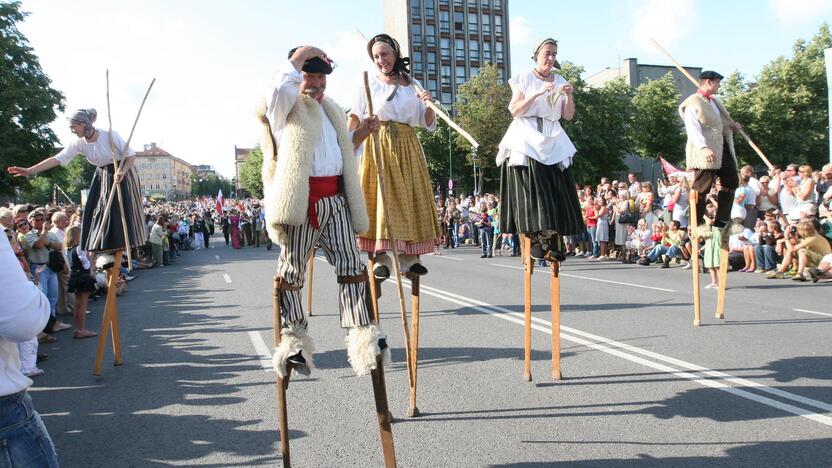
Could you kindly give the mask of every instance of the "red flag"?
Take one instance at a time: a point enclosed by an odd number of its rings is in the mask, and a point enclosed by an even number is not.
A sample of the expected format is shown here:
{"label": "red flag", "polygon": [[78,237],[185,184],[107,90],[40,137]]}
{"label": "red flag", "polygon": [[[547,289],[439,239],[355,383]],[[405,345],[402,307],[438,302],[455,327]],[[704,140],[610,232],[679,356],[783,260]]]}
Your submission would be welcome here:
{"label": "red flag", "polygon": [[216,211],[220,214],[222,214],[224,201],[223,194],[221,189],[220,188],[216,199]]}
{"label": "red flag", "polygon": [[666,176],[668,176],[673,173],[681,171],[675,167],[667,161],[660,155],[659,156],[661,164]]}

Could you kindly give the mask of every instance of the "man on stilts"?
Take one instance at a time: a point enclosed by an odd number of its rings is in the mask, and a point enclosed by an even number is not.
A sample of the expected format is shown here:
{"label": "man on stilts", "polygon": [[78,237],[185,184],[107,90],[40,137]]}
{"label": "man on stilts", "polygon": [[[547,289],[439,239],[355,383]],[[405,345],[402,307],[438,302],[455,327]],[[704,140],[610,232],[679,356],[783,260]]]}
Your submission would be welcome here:
{"label": "man on stilts", "polygon": [[[731,210],[734,199],[734,193],[739,184],[738,166],[734,149],[733,132],[742,129],[741,125],[733,121],[725,108],[715,100],[723,76],[714,71],[702,71],[699,76],[697,92],[685,99],[679,107],[679,113],[684,122],[687,135],[686,154],[686,168],[694,170],[690,202],[692,207],[691,220],[694,249],[698,248],[698,239],[708,239],[715,234],[720,237],[721,255],[720,261],[718,305],[716,314],[717,318],[723,318],[724,294],[727,277],[728,238],[739,225],[731,222]],[[717,205],[712,227],[704,222],[708,194],[718,178],[721,183],[721,189],[717,194]],[[698,260],[693,267],[695,295],[695,325],[699,325],[698,274]]]}
{"label": "man on stilts", "polygon": [[[368,121],[352,133],[348,132],[342,108],[324,94],[327,78],[334,66],[325,53],[316,47],[305,46],[291,49],[274,85],[267,93],[265,115],[261,117],[268,130],[265,140],[263,174],[266,227],[270,237],[280,248],[275,285],[276,322],[279,330],[273,362],[278,378],[278,393],[281,406],[285,409],[285,387],[292,371],[308,375],[313,367],[314,345],[307,331],[308,323],[303,309],[300,291],[304,284],[307,261],[314,246],[318,245],[335,269],[339,285],[339,309],[342,327],[349,329],[347,338],[348,358],[357,376],[372,373],[386,465],[395,464],[384,387],[382,362],[389,357],[385,336],[367,307],[368,275],[356,244],[355,235],[368,229],[369,221],[358,175],[354,139],[362,141],[378,121]],[[284,409],[281,413],[281,440],[284,450],[284,465],[288,464],[288,445]]]}

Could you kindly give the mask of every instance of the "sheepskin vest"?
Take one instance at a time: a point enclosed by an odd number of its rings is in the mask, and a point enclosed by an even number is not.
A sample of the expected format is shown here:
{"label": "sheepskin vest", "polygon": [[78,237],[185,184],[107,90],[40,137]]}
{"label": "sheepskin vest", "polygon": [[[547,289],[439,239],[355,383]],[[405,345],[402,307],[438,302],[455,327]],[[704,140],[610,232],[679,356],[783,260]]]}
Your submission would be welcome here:
{"label": "sheepskin vest", "polygon": [[716,104],[720,112],[716,113],[705,97],[696,92],[683,101],[679,108],[679,113],[683,120],[686,108],[691,107],[695,112],[708,148],[714,151],[715,157],[713,162],[708,162],[701,148],[696,147],[692,140],[688,138],[686,148],[686,161],[687,169],[719,169],[722,165],[722,159],[725,152],[724,144],[727,140],[729,156],[736,161],[733,142],[733,133],[730,127],[730,116],[725,108],[716,100]]}
{"label": "sheepskin vest", "polygon": [[361,188],[354,148],[348,133],[345,114],[333,100],[324,97],[321,105],[313,98],[301,94],[287,117],[286,125],[280,141],[276,143],[263,107],[259,113],[264,132],[264,157],[262,172],[266,225],[270,238],[277,242],[286,242],[284,225],[300,225],[306,222],[309,199],[309,180],[315,146],[321,137],[323,121],[320,109],[322,105],[325,114],[335,128],[341,153],[343,166],[341,179],[343,192],[347,200],[354,232],[363,233],[370,227],[363,192]]}

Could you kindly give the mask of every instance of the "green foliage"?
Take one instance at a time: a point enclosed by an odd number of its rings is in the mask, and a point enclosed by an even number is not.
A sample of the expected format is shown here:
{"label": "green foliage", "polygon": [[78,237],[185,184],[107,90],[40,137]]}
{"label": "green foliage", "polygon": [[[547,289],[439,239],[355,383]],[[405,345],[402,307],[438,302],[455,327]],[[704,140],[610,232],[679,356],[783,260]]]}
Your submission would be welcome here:
{"label": "green foliage", "polygon": [[454,131],[443,120],[438,119],[435,131],[431,132],[421,128],[416,129],[417,136],[421,143],[426,159],[432,186],[440,192],[445,193],[449,177],[453,177],[455,181],[454,193],[460,193],[460,190],[470,193],[471,185],[469,176],[472,172],[470,163],[466,157],[466,153],[458,147],[453,135]]}
{"label": "green foliage", "polygon": [[[832,38],[828,24],[824,23],[817,34],[809,41],[799,39],[794,43],[792,58],[778,57],[763,68],[755,86],[751,87],[741,77],[735,78],[742,85],[738,88],[732,83],[723,90],[726,104],[734,119],[745,126],[749,135],[762,149],[773,163],[783,165],[794,162],[807,163],[817,168],[828,161],[828,93],[826,81],[823,50],[832,46]],[[746,143],[737,141],[737,154],[743,163],[760,164],[759,158]]]}
{"label": "green foliage", "polygon": [[632,145],[629,133],[633,112],[632,100],[633,90],[621,79],[616,79],[599,88],[589,88],[579,76],[584,72],[584,68],[565,61],[560,74],[573,85],[576,110],[574,120],[563,123],[564,128],[578,150],[572,168],[576,181],[590,183],[603,174],[624,170],[623,155],[631,150]]}
{"label": "green foliage", "polygon": [[226,196],[230,193],[232,189],[230,181],[220,176],[212,175],[198,177],[194,176],[191,180],[191,196],[196,197],[206,196],[215,197],[221,189]]}
{"label": "green foliage", "polygon": [[669,161],[674,163],[684,160],[684,147],[686,140],[678,112],[680,96],[675,84],[672,73],[668,72],[662,78],[644,83],[637,88],[633,101],[635,112],[632,128],[632,135],[636,150],[644,157],[655,158],[661,154]]}
{"label": "green foliage", "polygon": [[254,197],[259,198],[263,198],[263,187],[262,174],[263,154],[262,150],[258,144],[251,152],[242,165],[240,172],[240,185]]}
{"label": "green foliage", "polygon": [[[41,68],[38,59],[25,36],[18,31],[16,24],[24,20],[26,13],[20,11],[20,2],[0,3],[0,87],[0,160],[0,167],[16,166],[28,167],[53,153],[57,138],[47,125],[56,118],[56,110],[64,111],[63,95],[50,87],[51,81]],[[0,175],[0,194],[12,194],[14,185],[22,185],[25,192],[41,192],[40,187],[25,191],[27,183],[20,179],[12,179],[4,169]],[[44,184],[37,182],[38,187]]]}
{"label": "green foliage", "polygon": [[[498,171],[495,165],[498,146],[512,119],[508,107],[511,97],[511,89],[507,84],[501,83],[497,67],[489,63],[480,68],[479,74],[460,86],[455,105],[455,121],[469,132],[480,145],[477,151],[477,166],[483,169],[484,184],[481,191],[497,189]],[[455,135],[456,142],[462,148],[469,148],[470,144],[460,135]],[[473,162],[469,154],[468,161]]]}

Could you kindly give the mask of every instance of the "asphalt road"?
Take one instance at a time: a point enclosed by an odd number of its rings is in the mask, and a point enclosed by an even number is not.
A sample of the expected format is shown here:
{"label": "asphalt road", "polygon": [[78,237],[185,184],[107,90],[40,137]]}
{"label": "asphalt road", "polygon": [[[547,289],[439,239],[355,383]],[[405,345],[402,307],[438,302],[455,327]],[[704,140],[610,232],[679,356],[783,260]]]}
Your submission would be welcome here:
{"label": "asphalt road", "polygon": [[[538,268],[533,278],[533,382],[523,382],[522,272],[518,258],[479,259],[479,252],[470,246],[423,258],[431,273],[422,280],[418,418],[406,418],[407,387],[403,339],[395,288],[387,281],[381,303],[383,327],[388,333],[395,363],[386,372],[398,465],[418,467],[471,466],[832,466],[832,284],[804,284],[741,273],[730,273],[724,321],[713,318],[717,292],[703,289],[703,326],[693,327],[690,271],[568,259],[562,267],[562,382],[550,378],[550,330],[548,270]],[[91,376],[95,340],[74,340],[63,331],[57,344],[41,346],[50,356],[31,393],[55,442],[63,467],[188,466],[275,466],[280,464],[274,380],[267,358],[272,337],[271,285],[277,251],[252,248],[233,251],[214,236],[212,249],[187,252],[173,266],[142,272],[119,302],[125,367],[111,367],[108,353],[102,378]],[[311,332],[317,344],[316,368],[310,378],[294,379],[289,388],[289,423],[294,467],[382,466],[382,460],[370,379],[354,377],[348,365],[338,319],[336,284],[332,268],[321,260],[316,262]],[[91,304],[90,326],[99,327],[103,300]]]}

